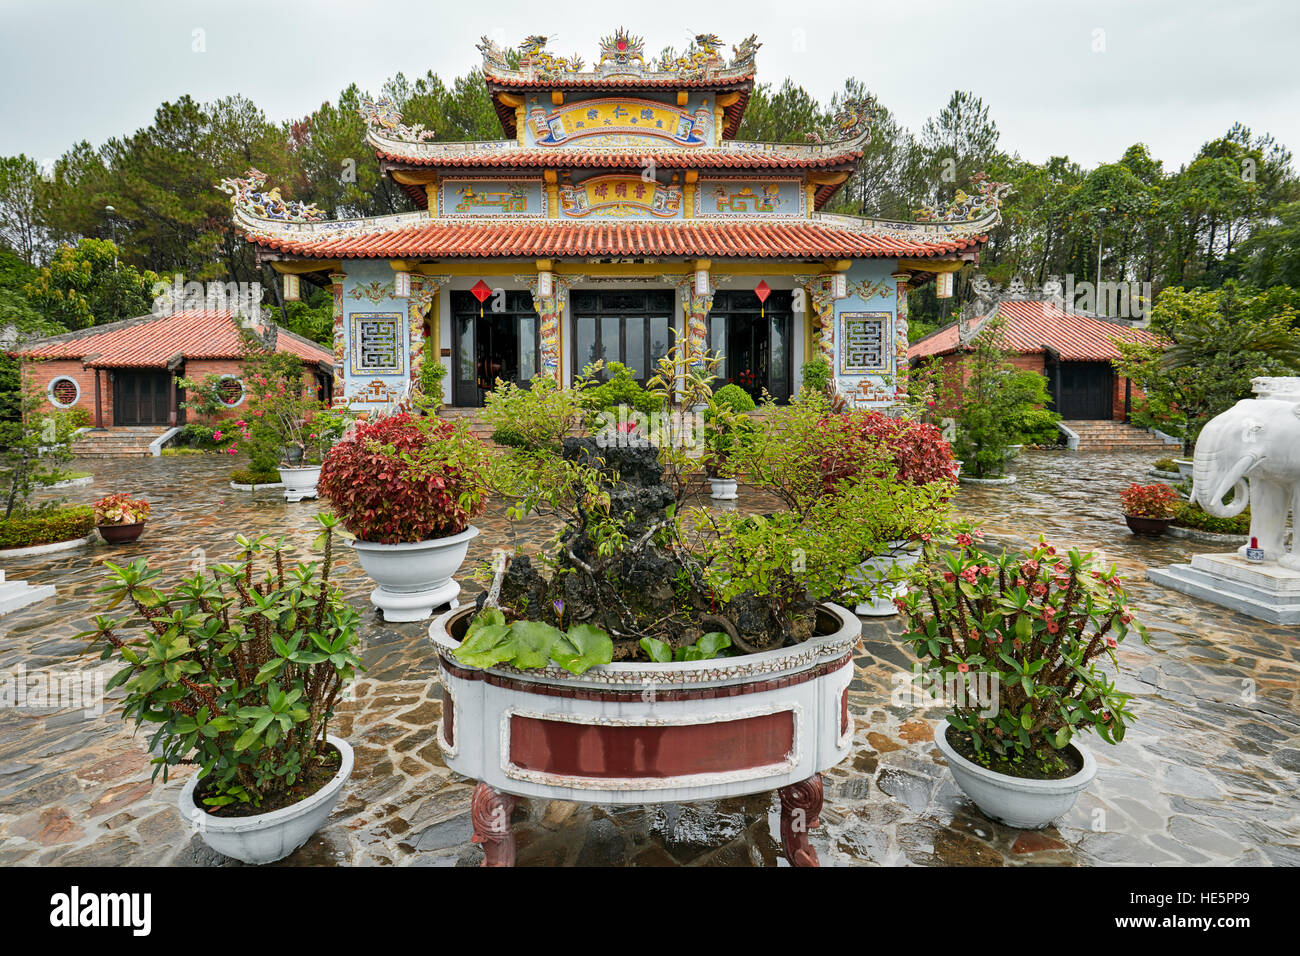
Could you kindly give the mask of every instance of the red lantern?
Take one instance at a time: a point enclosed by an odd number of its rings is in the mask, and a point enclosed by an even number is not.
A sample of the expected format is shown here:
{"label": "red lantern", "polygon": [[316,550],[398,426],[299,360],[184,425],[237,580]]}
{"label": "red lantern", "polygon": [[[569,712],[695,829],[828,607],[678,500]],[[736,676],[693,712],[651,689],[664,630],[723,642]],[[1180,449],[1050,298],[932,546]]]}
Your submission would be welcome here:
{"label": "red lantern", "polygon": [[761,310],[760,314],[765,317],[765,303],[770,294],[771,290],[764,280],[760,280],[759,284],[755,288],[755,295],[759,298],[761,305]]}
{"label": "red lantern", "polygon": [[492,289],[481,278],[470,290],[480,303],[480,317],[483,317],[483,310],[482,306],[488,296],[492,294]]}

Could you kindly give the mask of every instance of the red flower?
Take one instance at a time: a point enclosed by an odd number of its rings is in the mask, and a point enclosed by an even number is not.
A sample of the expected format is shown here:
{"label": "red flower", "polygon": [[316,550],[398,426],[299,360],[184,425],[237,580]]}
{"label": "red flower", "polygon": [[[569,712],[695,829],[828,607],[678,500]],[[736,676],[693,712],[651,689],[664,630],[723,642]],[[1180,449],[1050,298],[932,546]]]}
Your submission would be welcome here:
{"label": "red flower", "polygon": [[961,673],[966,673],[969,671],[969,667],[965,662],[957,664],[957,670]]}
{"label": "red flower", "polygon": [[969,546],[974,542],[970,534],[960,533],[956,535],[956,543],[960,546],[964,547]]}
{"label": "red flower", "polygon": [[943,572],[943,577],[946,582],[951,583],[955,581],[955,575],[951,572]]}

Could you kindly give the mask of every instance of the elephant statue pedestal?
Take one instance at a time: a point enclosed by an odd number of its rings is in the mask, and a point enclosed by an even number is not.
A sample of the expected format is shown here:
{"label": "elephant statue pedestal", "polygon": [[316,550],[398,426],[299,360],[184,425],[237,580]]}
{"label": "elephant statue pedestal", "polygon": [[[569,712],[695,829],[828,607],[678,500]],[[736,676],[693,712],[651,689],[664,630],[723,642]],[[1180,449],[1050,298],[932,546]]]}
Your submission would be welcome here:
{"label": "elephant statue pedestal", "polygon": [[[1251,380],[1257,398],[1245,399],[1208,422],[1198,438],[1194,454],[1192,500],[1213,516],[1232,518],[1251,506],[1249,534],[1264,560],[1248,562],[1244,546],[1237,553],[1196,555],[1190,563],[1147,571],[1148,580],[1275,624],[1300,624],[1300,535],[1286,533],[1288,516],[1300,525],[1300,377],[1262,377]],[[1223,503],[1229,491],[1233,499]]]}

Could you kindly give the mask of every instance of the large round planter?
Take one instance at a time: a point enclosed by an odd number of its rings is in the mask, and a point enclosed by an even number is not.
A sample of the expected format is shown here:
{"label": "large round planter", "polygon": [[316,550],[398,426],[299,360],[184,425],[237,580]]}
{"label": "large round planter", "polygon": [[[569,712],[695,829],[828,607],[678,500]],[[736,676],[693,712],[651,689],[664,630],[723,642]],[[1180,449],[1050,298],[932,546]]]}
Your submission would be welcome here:
{"label": "large round planter", "polygon": [[[894,567],[906,571],[920,561],[921,551],[919,546],[907,540],[898,540],[887,543],[889,550],[862,563],[856,584],[868,584],[882,580]],[[858,604],[854,611],[860,616],[881,617],[896,615],[897,609],[893,602],[907,591],[907,585],[904,581],[891,586],[888,593]]]}
{"label": "large round planter", "polygon": [[714,799],[779,789],[782,808],[782,836],[790,862],[816,866],[816,854],[807,843],[807,831],[816,826],[822,791],[820,775],[850,754],[854,730],[847,694],[853,677],[852,649],[861,636],[861,622],[844,607],[827,603],[819,608],[819,634],[796,646],[741,656],[672,664],[618,662],[573,675],[556,666],[524,671],[502,665],[481,671],[459,664],[452,655],[476,609],[471,607],[442,613],[430,625],[430,638],[438,655],[443,695],[441,727],[437,736],[447,768],[479,782],[472,805],[476,841],[484,842],[488,866],[514,863],[509,814],[515,795],[600,804],[644,804]]}
{"label": "large round planter", "polygon": [[941,721],[934,736],[935,742],[961,790],[990,818],[1020,829],[1041,829],[1071,809],[1080,793],[1090,785],[1097,772],[1097,765],[1090,751],[1078,743],[1070,744],[1083,758],[1083,769],[1070,777],[1058,780],[1023,779],[999,773],[969,761],[956,752],[947,740],[948,723]]}
{"label": "large round planter", "polygon": [[407,622],[427,619],[436,607],[447,604],[457,608],[460,587],[453,577],[465,559],[470,541],[480,533],[476,527],[471,526],[457,535],[411,543],[383,544],[354,539],[351,543],[363,568],[378,586],[370,595],[372,603],[382,611],[386,622]]}
{"label": "large round planter", "polygon": [[278,469],[283,486],[285,500],[291,502],[298,502],[308,498],[317,499],[317,484],[321,470],[320,465],[306,467],[294,467],[288,468],[282,467]]}
{"label": "large round planter", "polygon": [[132,524],[114,524],[98,525],[97,529],[104,540],[110,544],[121,544],[133,542],[139,538],[145,527],[145,521]]}
{"label": "large round planter", "polygon": [[1130,530],[1135,534],[1158,536],[1164,534],[1172,523],[1173,518],[1163,519],[1125,514],[1124,518]]}
{"label": "large round planter", "polygon": [[1193,476],[1194,461],[1190,459],[1173,459],[1178,468],[1181,477],[1185,479],[1191,479]]}
{"label": "large round planter", "polygon": [[348,742],[328,734],[326,740],[339,750],[341,757],[340,769],[325,786],[298,803],[267,813],[244,817],[219,817],[211,815],[194,802],[194,792],[198,783],[197,774],[189,779],[182,790],[178,801],[182,817],[194,827],[207,845],[219,853],[249,864],[267,864],[286,857],[304,844],[325,822],[338,801],[353,768],[353,751]]}
{"label": "large round planter", "polygon": [[737,491],[738,483],[736,479],[716,478],[709,478],[711,490],[710,498],[716,500],[736,500],[738,496]]}

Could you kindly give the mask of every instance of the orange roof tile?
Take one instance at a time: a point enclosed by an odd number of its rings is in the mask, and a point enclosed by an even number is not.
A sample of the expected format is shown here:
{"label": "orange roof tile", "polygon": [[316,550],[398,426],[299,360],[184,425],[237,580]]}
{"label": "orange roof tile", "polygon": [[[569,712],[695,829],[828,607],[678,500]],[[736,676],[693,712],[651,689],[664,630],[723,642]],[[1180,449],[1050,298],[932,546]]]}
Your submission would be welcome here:
{"label": "orange roof tile", "polygon": [[415,145],[410,151],[400,153],[377,146],[376,153],[381,160],[405,165],[465,168],[609,168],[640,169],[650,164],[664,168],[717,169],[775,169],[820,168],[854,162],[862,157],[862,148],[849,148],[840,153],[738,147],[734,148],[674,148],[635,150],[615,150],[588,148],[513,148],[422,151]]}
{"label": "orange roof tile", "polygon": [[[148,316],[57,335],[27,343],[13,354],[30,359],[83,359],[87,356],[95,356],[88,366],[102,368],[125,367],[165,368],[171,358],[180,352],[187,360],[206,359],[240,359],[243,353],[243,342],[233,313],[227,309],[179,310],[164,317]],[[333,362],[332,350],[281,329],[277,335],[276,351],[292,353],[309,362]]]}
{"label": "orange roof tile", "polygon": [[[994,312],[1007,320],[1003,330],[1007,348],[1018,354],[1041,353],[1046,345],[1066,361],[1110,361],[1120,357],[1113,340],[1154,342],[1158,338],[1148,331],[1119,324],[1087,313],[1066,311],[1053,302],[1042,300],[1007,300],[999,303]],[[908,352],[909,359],[948,354],[958,350],[958,331],[955,323],[938,330],[910,346]]]}
{"label": "orange roof tile", "polygon": [[263,246],[293,255],[326,258],[428,257],[433,258],[567,256],[615,256],[757,258],[799,258],[829,256],[858,258],[933,257],[979,246],[986,237],[910,239],[801,220],[776,223],[747,221],[706,222],[701,220],[631,223],[602,221],[587,223],[540,220],[501,222],[432,220],[407,227],[366,232],[299,234],[250,233],[246,238]]}

